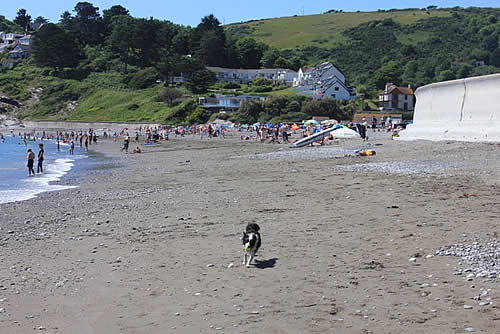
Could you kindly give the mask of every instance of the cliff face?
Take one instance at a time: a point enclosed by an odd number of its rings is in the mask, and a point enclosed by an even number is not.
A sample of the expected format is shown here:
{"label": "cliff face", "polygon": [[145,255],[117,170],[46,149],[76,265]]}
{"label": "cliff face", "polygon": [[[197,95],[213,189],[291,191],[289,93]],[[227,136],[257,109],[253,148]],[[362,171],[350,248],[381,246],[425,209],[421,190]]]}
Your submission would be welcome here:
{"label": "cliff face", "polygon": [[452,140],[472,142],[500,142],[500,106],[498,102],[498,93],[500,89],[500,73],[464,79],[441,82],[420,87],[415,93],[417,101],[414,116],[414,123],[408,126],[405,130],[400,132],[398,140]]}

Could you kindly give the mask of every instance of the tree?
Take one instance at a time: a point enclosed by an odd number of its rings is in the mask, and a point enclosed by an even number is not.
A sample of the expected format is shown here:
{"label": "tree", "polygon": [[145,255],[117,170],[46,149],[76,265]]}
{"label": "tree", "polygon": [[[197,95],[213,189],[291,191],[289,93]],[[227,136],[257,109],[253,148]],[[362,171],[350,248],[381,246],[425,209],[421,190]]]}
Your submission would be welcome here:
{"label": "tree", "polygon": [[260,68],[261,61],[264,51],[265,46],[261,43],[258,43],[254,38],[250,37],[246,37],[241,39],[236,42],[236,46],[240,57],[241,67],[247,69],[256,69]]}
{"label": "tree", "polygon": [[115,5],[110,8],[106,10],[103,10],[103,23],[105,27],[106,35],[108,35],[112,29],[112,23],[115,18],[122,16],[130,16],[129,11],[124,7],[120,5]]}
{"label": "tree", "polygon": [[113,17],[120,16],[130,16],[128,9],[120,5],[113,5],[112,7],[106,10],[103,10],[103,19],[106,23],[111,21]]}
{"label": "tree", "polygon": [[172,87],[167,87],[162,90],[160,97],[161,101],[166,102],[169,106],[173,106],[175,100],[176,100],[182,97],[183,95],[182,91]]}
{"label": "tree", "polygon": [[115,18],[111,25],[111,33],[108,38],[108,42],[111,47],[111,50],[119,55],[119,58],[122,63],[124,67],[124,73],[127,73],[128,66],[130,55],[132,51],[132,40],[134,35],[135,29],[135,19],[129,16],[120,16]]}
{"label": "tree", "polygon": [[42,24],[46,24],[49,23],[49,20],[41,16],[37,16],[33,22],[35,24],[41,26]]}
{"label": "tree", "polygon": [[143,68],[145,67],[152,66],[156,62],[160,60],[159,50],[161,46],[159,42],[159,30],[160,26],[159,21],[151,19],[135,19],[135,28],[132,39],[132,45],[137,56],[138,61],[137,65]]}
{"label": "tree", "polygon": [[456,78],[455,72],[450,69],[449,69],[439,72],[437,79],[439,81],[445,81],[457,79]]}
{"label": "tree", "polygon": [[226,40],[225,33],[218,19],[212,14],[201,19],[201,22],[194,30],[192,38],[194,53],[204,64],[211,66],[223,66],[225,58],[225,48]]}
{"label": "tree", "polygon": [[216,77],[215,73],[211,71],[206,69],[202,69],[194,73],[187,82],[187,86],[193,93],[198,94],[206,93],[209,86],[214,84],[216,81]]}
{"label": "tree", "polygon": [[278,49],[274,48],[268,48],[263,54],[262,59],[261,57],[262,66],[265,68],[273,68],[276,61],[280,56],[280,52]]}
{"label": "tree", "polygon": [[42,26],[33,39],[33,54],[36,65],[43,66],[52,67],[56,69],[60,69],[66,67],[74,67],[78,64],[80,52],[72,36],[67,33],[56,25],[51,23]]}
{"label": "tree", "polygon": [[267,113],[269,117],[273,117],[280,116],[287,107],[289,102],[289,100],[287,97],[279,95],[273,95],[275,96],[270,96],[264,103],[265,108]]}
{"label": "tree", "polygon": [[390,82],[397,85],[401,79],[402,69],[399,64],[395,61],[389,61],[380,67],[375,73],[373,78],[377,88],[382,89],[385,87],[386,83]]}
{"label": "tree", "polygon": [[78,2],[74,8],[75,16],[70,22],[71,23],[71,27],[70,31],[76,36],[78,41],[82,47],[88,44],[95,45],[102,43],[104,39],[104,27],[102,19],[99,13],[99,8],[94,6],[88,2]]}
{"label": "tree", "polygon": [[137,72],[131,75],[129,80],[127,84],[128,87],[134,89],[143,89],[151,87],[155,85],[158,77],[158,72],[154,67],[149,67],[140,70]]}
{"label": "tree", "polygon": [[490,61],[491,65],[498,67],[500,67],[500,48],[498,48],[491,53],[490,57]]}
{"label": "tree", "polygon": [[274,66],[272,67],[278,68],[282,68],[287,69],[291,67],[291,63],[287,59],[283,57],[279,57],[274,64]]}
{"label": "tree", "polygon": [[209,118],[209,113],[205,110],[199,106],[186,118],[186,122],[189,124],[198,124],[207,122]]}
{"label": "tree", "polygon": [[27,32],[29,28],[29,26],[31,22],[31,16],[27,14],[27,13],[26,9],[19,9],[19,10],[15,19],[14,18],[14,22],[23,28],[24,32]]}
{"label": "tree", "polygon": [[70,12],[68,11],[66,11],[61,14],[59,22],[60,23],[60,27],[67,31],[70,31],[72,27],[73,23],[73,18]]}
{"label": "tree", "polygon": [[238,111],[238,121],[242,123],[249,123],[251,124],[257,122],[260,114],[266,112],[263,104],[260,100],[256,99],[249,99],[251,100],[243,101]]}
{"label": "tree", "polygon": [[342,119],[340,109],[337,103],[337,101],[329,97],[324,99],[310,99],[304,102],[302,106],[302,111],[310,116],[310,117],[315,116],[323,116],[328,117],[334,119]]}

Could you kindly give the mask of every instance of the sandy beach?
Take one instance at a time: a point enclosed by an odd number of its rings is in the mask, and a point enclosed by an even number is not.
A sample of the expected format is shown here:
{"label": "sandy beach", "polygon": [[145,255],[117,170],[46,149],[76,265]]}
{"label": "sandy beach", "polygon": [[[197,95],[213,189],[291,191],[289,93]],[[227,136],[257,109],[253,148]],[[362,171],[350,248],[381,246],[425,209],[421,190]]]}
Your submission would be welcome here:
{"label": "sandy beach", "polygon": [[[434,256],[440,248],[456,244],[485,246],[498,242],[500,211],[500,145],[451,142],[397,142],[385,133],[373,135],[368,144],[356,139],[292,150],[288,145],[241,141],[237,132],[226,138],[177,137],[145,148],[142,154],[120,153],[120,143],[108,140],[90,148],[111,158],[97,170],[90,170],[76,189],[45,193],[31,200],[0,205],[0,333],[15,334],[39,332],[52,333],[416,333],[496,333],[500,327],[499,278],[492,274],[500,259],[500,250],[490,256],[487,269],[456,256]],[[242,265],[242,247],[238,237],[250,221],[261,225],[263,245],[251,269]],[[368,157],[343,156],[362,148],[374,149],[377,155]]]}

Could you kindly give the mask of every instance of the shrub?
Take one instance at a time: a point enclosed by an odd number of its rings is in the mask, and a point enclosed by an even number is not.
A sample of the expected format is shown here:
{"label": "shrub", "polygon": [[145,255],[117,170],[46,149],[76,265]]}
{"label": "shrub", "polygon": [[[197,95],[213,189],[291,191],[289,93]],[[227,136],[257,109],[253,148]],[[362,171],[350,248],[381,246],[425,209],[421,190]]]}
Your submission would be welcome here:
{"label": "shrub", "polygon": [[134,89],[143,89],[147,88],[152,87],[156,84],[156,81],[159,75],[157,69],[150,67],[138,71],[130,76],[127,85],[128,87]]}
{"label": "shrub", "polygon": [[241,87],[242,86],[236,83],[227,82],[222,85],[222,88],[227,89],[240,89]]}

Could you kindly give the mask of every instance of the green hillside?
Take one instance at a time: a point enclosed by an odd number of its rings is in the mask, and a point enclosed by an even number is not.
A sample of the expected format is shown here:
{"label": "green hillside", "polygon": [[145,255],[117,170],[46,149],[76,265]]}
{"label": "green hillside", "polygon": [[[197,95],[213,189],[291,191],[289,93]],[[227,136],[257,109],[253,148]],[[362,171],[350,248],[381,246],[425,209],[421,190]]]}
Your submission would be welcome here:
{"label": "green hillside", "polygon": [[[0,66],[0,94],[20,102],[26,107],[18,108],[11,105],[0,105],[0,112],[11,112],[21,118],[56,120],[117,121],[150,121],[185,124],[207,121],[211,115],[197,105],[197,97],[215,93],[253,94],[270,96],[265,103],[248,103],[237,112],[226,116],[240,122],[298,120],[317,115],[346,120],[353,112],[376,107],[374,103],[387,82],[416,88],[429,83],[500,72],[500,8],[459,7],[440,9],[430,6],[425,10],[409,9],[351,13],[334,11],[322,14],[258,20],[224,26],[212,15],[204,16],[197,27],[188,27],[161,20],[133,18],[125,7],[117,5],[101,11],[88,2],[81,2],[72,10],[68,9],[57,24],[47,23],[33,33],[32,54],[26,58],[16,58],[14,68]],[[279,84],[262,80],[243,85],[215,84],[215,73],[206,70],[206,66],[249,69],[262,68],[288,68],[296,70],[302,67],[314,66],[323,61],[331,61],[345,74],[348,84],[365,97],[367,101],[312,101]],[[19,32],[18,26],[0,15],[0,31]],[[0,64],[11,62],[8,47],[0,55]],[[187,80],[182,84],[172,83],[182,75]],[[26,17],[16,18],[17,23],[31,20]]]}
{"label": "green hillside", "polygon": [[[225,29],[237,38],[240,38],[249,35],[263,42],[272,47],[283,49],[313,46],[328,48],[335,47],[350,40],[343,33],[347,30],[355,27],[363,23],[374,21],[381,21],[386,19],[390,19],[402,25],[411,25],[420,20],[424,20],[433,17],[449,17],[452,15],[450,10],[436,10],[432,11],[414,10],[397,10],[393,11],[363,12],[339,12],[315,15],[297,16],[253,21],[228,25]],[[401,36],[403,41],[408,38]]]}

